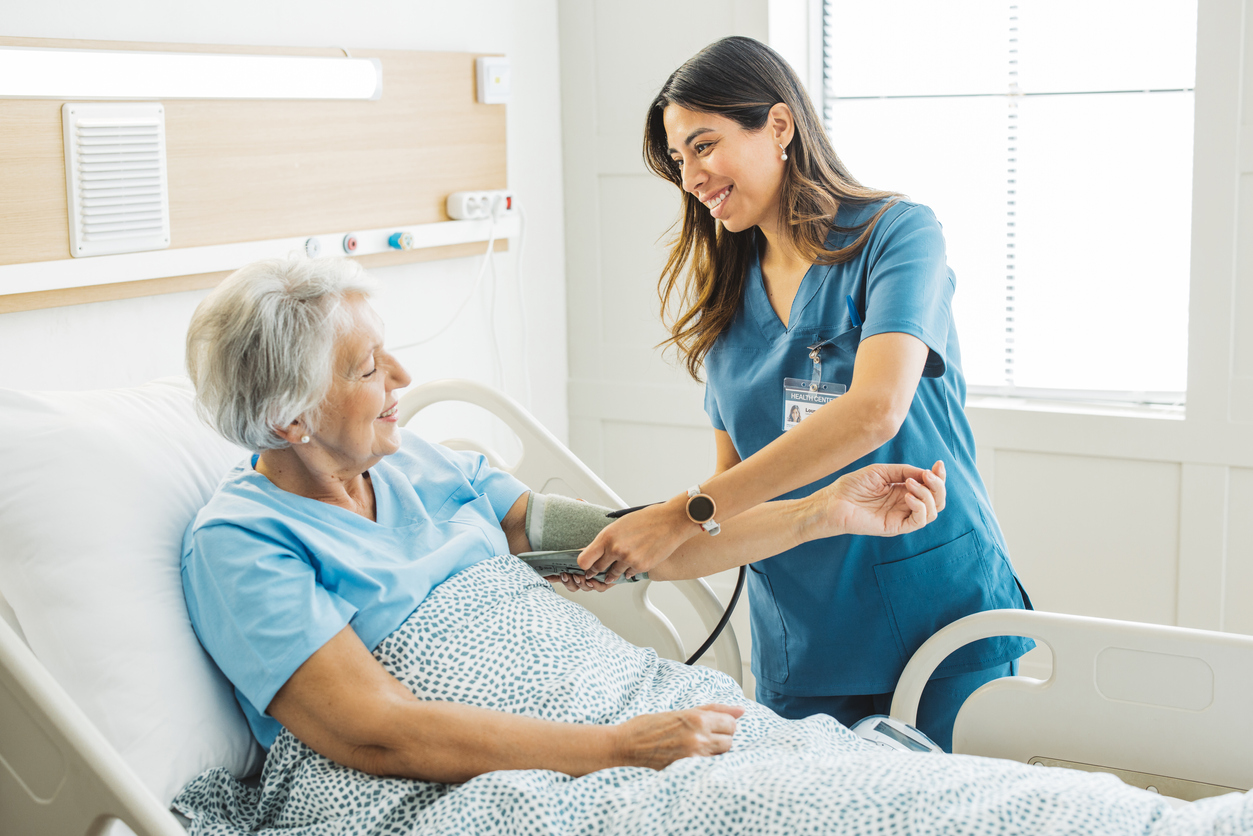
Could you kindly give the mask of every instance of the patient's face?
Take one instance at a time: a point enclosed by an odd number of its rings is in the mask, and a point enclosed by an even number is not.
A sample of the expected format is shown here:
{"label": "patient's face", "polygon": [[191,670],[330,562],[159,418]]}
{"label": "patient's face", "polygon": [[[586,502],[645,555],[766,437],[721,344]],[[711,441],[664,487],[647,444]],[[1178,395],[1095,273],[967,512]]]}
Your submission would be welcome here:
{"label": "patient's face", "polygon": [[313,440],[322,450],[332,455],[341,467],[366,469],[380,458],[396,451],[400,445],[395,390],[408,385],[411,379],[399,362],[383,348],[383,329],[381,319],[364,298],[354,295],[343,303],[351,318],[351,325],[338,342],[334,382],[322,408],[321,422]]}

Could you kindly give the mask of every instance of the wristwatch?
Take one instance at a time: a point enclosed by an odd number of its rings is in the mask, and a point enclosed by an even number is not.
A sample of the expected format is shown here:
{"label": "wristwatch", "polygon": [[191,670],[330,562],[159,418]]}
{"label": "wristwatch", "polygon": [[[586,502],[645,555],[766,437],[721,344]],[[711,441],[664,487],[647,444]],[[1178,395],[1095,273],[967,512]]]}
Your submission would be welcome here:
{"label": "wristwatch", "polygon": [[720,526],[714,519],[716,512],[716,504],[713,498],[706,494],[701,492],[700,485],[695,485],[688,490],[688,500],[686,506],[686,512],[689,519],[701,526],[711,537],[720,533]]}

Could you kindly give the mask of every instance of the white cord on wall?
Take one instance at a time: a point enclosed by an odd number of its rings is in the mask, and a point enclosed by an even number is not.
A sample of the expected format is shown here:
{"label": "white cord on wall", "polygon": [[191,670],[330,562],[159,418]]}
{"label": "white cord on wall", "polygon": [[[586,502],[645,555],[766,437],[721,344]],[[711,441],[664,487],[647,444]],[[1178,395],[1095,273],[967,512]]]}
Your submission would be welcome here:
{"label": "white cord on wall", "polygon": [[523,278],[523,257],[526,228],[526,215],[524,207],[515,200],[520,222],[518,238],[518,252],[516,258],[516,280],[517,284],[519,317],[521,328],[521,337],[524,384],[524,404],[528,410],[532,409],[532,385],[529,361],[528,342],[528,323]]}
{"label": "white cord on wall", "polygon": [[394,352],[415,347],[429,343],[444,334],[455,322],[477,292],[491,260],[495,241],[495,214],[491,218],[488,243],[484,259],[474,283],[470,291],[447,322],[438,330],[429,336],[416,341],[391,348],[389,351]]}
{"label": "white cord on wall", "polygon": [[[487,247],[482,265],[470,291],[447,322],[436,332],[419,340],[389,349],[394,352],[416,347],[429,343],[441,336],[453,325],[476,294],[489,267],[491,271],[491,282],[487,322],[489,338],[492,346],[493,366],[496,384],[504,389],[504,367],[495,325],[497,278],[494,260],[495,222],[502,206],[493,207]],[[532,406],[532,382],[529,363],[529,324],[527,315],[522,272],[524,247],[526,234],[526,212],[515,197],[512,202],[519,215],[518,249],[515,265],[518,293],[519,318],[521,327],[521,348],[524,388],[524,404],[529,410]]]}
{"label": "white cord on wall", "polygon": [[490,268],[490,283],[488,293],[488,309],[487,324],[488,338],[491,345],[493,365],[494,384],[504,391],[504,371],[498,336],[496,330],[496,305],[498,285],[498,278],[494,258],[489,257],[491,261]]}

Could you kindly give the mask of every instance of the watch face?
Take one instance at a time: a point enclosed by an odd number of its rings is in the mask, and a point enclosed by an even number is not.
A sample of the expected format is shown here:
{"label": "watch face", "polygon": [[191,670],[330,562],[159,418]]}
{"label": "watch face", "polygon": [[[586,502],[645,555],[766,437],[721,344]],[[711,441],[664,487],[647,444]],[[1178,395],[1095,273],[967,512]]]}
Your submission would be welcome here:
{"label": "watch face", "polygon": [[715,510],[713,499],[702,493],[688,499],[687,511],[690,518],[697,523],[704,523],[710,520],[714,516]]}

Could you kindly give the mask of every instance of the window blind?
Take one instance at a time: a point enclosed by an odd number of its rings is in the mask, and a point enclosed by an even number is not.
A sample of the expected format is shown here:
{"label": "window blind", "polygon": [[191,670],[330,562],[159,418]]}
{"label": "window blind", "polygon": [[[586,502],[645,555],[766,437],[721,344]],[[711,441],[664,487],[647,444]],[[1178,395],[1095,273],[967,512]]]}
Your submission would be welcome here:
{"label": "window blind", "polygon": [[1196,0],[972,0],[940,4],[932,0],[824,1],[822,14],[824,57],[823,115],[837,152],[856,179],[869,186],[896,191],[931,207],[945,228],[949,262],[958,279],[954,303],[963,363],[972,394],[1182,405],[1186,386]]}

